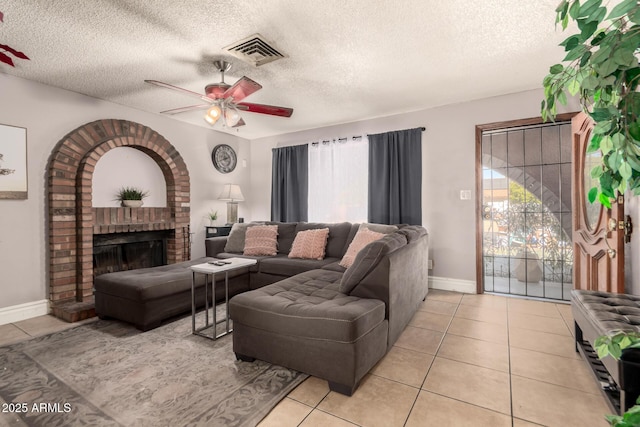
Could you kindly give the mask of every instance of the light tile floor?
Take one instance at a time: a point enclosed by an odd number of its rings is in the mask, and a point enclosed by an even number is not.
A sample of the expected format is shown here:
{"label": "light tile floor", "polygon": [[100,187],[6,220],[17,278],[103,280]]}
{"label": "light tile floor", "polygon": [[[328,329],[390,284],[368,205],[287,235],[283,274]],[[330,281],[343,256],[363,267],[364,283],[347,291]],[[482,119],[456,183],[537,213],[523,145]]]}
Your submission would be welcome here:
{"label": "light tile floor", "polygon": [[[573,349],[573,321],[569,305],[488,295],[472,295],[432,290],[396,344],[363,381],[351,398],[329,391],[326,381],[311,377],[295,389],[260,423],[260,427],[315,426],[408,426],[506,426],[518,427],[535,426],[608,426],[603,416],[610,412],[585,363]],[[76,326],[49,315],[0,326],[0,346]]]}
{"label": "light tile floor", "polygon": [[431,289],[426,300],[389,353],[365,378],[351,398],[329,391],[326,381],[311,377],[295,389],[261,422],[260,427],[317,426],[439,426],[509,426],[514,427],[537,426],[608,426],[603,415],[611,413],[586,364],[574,350],[573,337],[573,321],[569,305],[489,295],[470,295]]}
{"label": "light tile floor", "polygon": [[97,318],[88,319],[80,322],[73,323],[69,323],[50,315],[44,315],[13,323],[0,325],[0,346],[12,344],[35,337],[49,334],[78,326],[85,323],[96,321]]}

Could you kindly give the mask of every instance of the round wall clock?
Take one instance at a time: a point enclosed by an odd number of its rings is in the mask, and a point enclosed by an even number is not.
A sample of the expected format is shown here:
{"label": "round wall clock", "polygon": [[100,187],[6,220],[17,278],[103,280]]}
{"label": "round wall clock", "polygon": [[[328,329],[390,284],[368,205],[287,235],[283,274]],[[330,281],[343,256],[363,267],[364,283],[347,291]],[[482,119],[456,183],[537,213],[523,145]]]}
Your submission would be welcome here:
{"label": "round wall clock", "polygon": [[220,144],[215,146],[213,150],[211,155],[213,164],[216,169],[222,173],[227,173],[231,172],[235,169],[237,162],[237,158],[236,153],[233,148],[228,145],[224,144]]}

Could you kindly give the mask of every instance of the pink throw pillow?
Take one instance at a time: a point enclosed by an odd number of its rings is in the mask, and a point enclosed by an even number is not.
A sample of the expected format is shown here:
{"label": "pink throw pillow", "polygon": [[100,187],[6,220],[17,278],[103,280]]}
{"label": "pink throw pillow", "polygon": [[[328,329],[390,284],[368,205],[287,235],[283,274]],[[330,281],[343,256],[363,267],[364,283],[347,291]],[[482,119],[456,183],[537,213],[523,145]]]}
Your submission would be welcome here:
{"label": "pink throw pillow", "polygon": [[277,225],[262,225],[247,228],[243,255],[256,256],[275,256],[277,253]]}
{"label": "pink throw pillow", "polygon": [[298,232],[295,238],[290,252],[288,256],[290,258],[297,258],[322,260],[325,256],[325,250],[329,233],[329,228],[324,228],[322,229],[314,229]]}
{"label": "pink throw pillow", "polygon": [[356,234],[339,264],[348,269],[353,263],[359,251],[371,242],[378,240],[385,236],[385,234],[372,231],[366,228],[361,227]]}

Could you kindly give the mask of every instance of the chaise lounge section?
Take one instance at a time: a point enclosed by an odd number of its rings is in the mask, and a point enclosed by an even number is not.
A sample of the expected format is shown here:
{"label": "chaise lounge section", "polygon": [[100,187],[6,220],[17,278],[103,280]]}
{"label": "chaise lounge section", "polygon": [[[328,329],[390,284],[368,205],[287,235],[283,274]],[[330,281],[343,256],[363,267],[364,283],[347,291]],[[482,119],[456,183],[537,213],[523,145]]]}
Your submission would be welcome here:
{"label": "chaise lounge section", "polygon": [[301,371],[327,380],[331,390],[351,396],[366,373],[383,357],[396,341],[428,293],[427,263],[428,257],[428,234],[424,228],[416,226],[405,226],[367,245],[359,251],[352,265],[347,269],[331,264],[290,277],[273,284],[235,296],[230,302],[230,314],[234,324],[233,342],[234,351],[239,359],[248,361],[259,359]]}
{"label": "chaise lounge section", "polygon": [[[95,307],[97,315],[102,319],[113,318],[134,324],[138,329],[145,331],[159,327],[162,321],[187,312],[191,310],[191,285],[192,277],[190,266],[204,263],[214,258],[201,258],[194,260],[162,266],[110,273],[97,276],[94,282]],[[246,269],[229,272],[229,291],[232,295],[249,290]],[[205,304],[204,275],[196,275],[196,302],[199,307]],[[224,300],[224,279],[216,288],[216,301]]]}

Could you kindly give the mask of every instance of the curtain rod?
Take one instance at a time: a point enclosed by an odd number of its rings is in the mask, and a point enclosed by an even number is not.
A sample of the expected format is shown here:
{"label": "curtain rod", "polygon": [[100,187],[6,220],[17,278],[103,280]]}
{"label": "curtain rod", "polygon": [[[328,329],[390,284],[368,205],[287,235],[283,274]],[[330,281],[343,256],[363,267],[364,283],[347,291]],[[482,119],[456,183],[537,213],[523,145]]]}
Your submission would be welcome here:
{"label": "curtain rod", "polygon": [[[332,142],[344,143],[348,141],[348,137],[344,137],[340,138],[334,138],[330,140],[324,140],[312,142],[311,143],[312,146],[316,146],[320,144],[326,145]],[[352,136],[351,139],[354,140],[362,139],[363,135],[355,135],[357,136]],[[418,128],[422,131],[426,131],[426,127],[420,127]]]}

